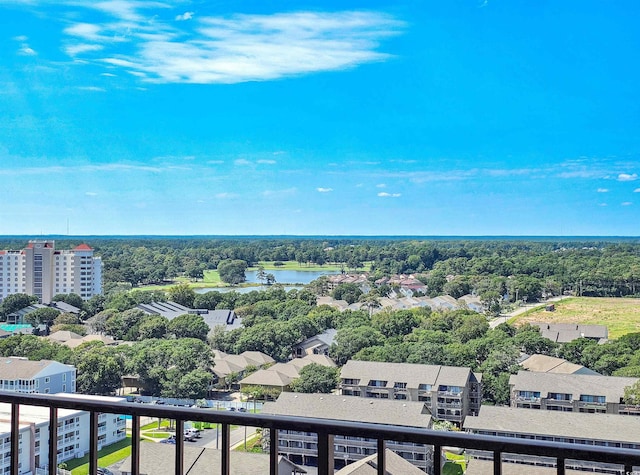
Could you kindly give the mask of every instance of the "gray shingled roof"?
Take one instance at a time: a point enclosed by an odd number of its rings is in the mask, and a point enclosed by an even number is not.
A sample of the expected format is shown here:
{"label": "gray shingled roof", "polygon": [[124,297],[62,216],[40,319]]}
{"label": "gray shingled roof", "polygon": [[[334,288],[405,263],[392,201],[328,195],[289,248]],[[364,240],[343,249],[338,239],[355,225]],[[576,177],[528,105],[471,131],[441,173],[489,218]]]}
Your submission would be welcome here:
{"label": "gray shingled roof", "polygon": [[262,413],[268,414],[297,416],[360,422],[366,422],[397,425],[409,427],[430,427],[431,419],[422,402],[416,402],[354,397],[350,396],[346,397],[333,394],[312,394],[283,392],[275,402],[268,402],[264,404]]}
{"label": "gray shingled roof", "polygon": [[65,365],[56,361],[46,360],[32,361],[16,357],[0,358],[0,379],[10,380],[23,379],[31,379],[36,377],[47,368],[51,374],[51,369],[58,371],[68,371],[75,368],[69,365]]}
{"label": "gray shingled roof", "polygon": [[539,391],[542,397],[546,397],[549,392],[555,393],[572,394],[574,400],[579,400],[581,394],[588,395],[605,396],[608,403],[619,403],[624,394],[624,388],[635,384],[638,378],[577,374],[540,373],[527,371],[519,371],[517,375],[511,375],[509,383],[517,391]]}
{"label": "gray shingled roof", "polygon": [[597,375],[600,374],[583,366],[569,362],[561,358],[552,357],[545,355],[535,354],[530,356],[519,364],[527,370],[535,372],[570,374],[584,374]]}
{"label": "gray shingled roof", "polygon": [[341,369],[340,377],[344,379],[360,379],[360,385],[367,385],[370,380],[378,380],[387,381],[387,387],[392,388],[395,382],[407,383],[407,388],[417,389],[420,384],[457,386],[464,387],[469,379],[471,369],[463,367],[401,363],[392,363],[349,360]]}
{"label": "gray shingled roof", "polygon": [[[175,446],[149,442],[140,444],[140,474],[145,475],[174,475]],[[221,467],[221,451],[218,450],[185,445],[183,464],[185,471],[185,475],[197,475],[216,472],[214,467]],[[230,451],[230,457],[231,475],[263,475],[269,473],[269,455]],[[130,473],[131,469],[131,459],[129,456],[118,469],[123,472]]]}
{"label": "gray shingled roof", "polygon": [[[557,468],[518,464],[512,463],[502,463],[502,475],[557,475]],[[494,475],[493,461],[489,461],[472,459],[467,465],[465,475]],[[588,472],[567,469],[565,472],[566,475],[584,475]]]}
{"label": "gray shingled roof", "polygon": [[[390,449],[385,449],[385,473],[388,475],[424,475],[424,472],[405,459],[398,455]],[[350,464],[335,473],[335,475],[377,475],[377,453]]]}
{"label": "gray shingled roof", "polygon": [[508,433],[515,433],[606,441],[619,441],[625,443],[640,443],[640,420],[632,416],[613,414],[596,414],[564,412],[491,406],[482,406],[478,416],[466,416],[463,426],[465,430],[484,430]]}

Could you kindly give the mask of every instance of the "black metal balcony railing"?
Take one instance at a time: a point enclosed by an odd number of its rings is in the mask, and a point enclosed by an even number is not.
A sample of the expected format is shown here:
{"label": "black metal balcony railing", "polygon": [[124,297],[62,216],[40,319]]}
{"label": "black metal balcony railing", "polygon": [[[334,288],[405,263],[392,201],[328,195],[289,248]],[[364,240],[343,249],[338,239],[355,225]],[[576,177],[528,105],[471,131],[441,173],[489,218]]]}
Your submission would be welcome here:
{"label": "black metal balcony railing", "polygon": [[158,417],[176,420],[175,475],[183,475],[184,440],[183,436],[185,420],[222,424],[221,465],[218,472],[212,469],[212,474],[230,475],[230,425],[258,427],[269,429],[270,448],[270,475],[277,475],[278,455],[278,429],[317,433],[318,461],[318,475],[328,475],[334,472],[334,435],[364,437],[377,440],[378,463],[377,474],[385,474],[385,453],[386,441],[409,442],[434,446],[433,462],[435,475],[441,474],[441,451],[443,447],[455,447],[488,451],[493,453],[494,474],[500,475],[502,470],[502,454],[518,454],[549,457],[556,459],[558,475],[565,475],[565,460],[577,460],[620,465],[625,472],[632,473],[635,467],[640,467],[640,451],[631,449],[594,446],[582,446],[573,444],[472,434],[460,432],[447,432],[416,428],[323,419],[232,412],[128,403],[106,402],[91,398],[83,399],[60,396],[0,392],[0,402],[11,403],[11,475],[19,475],[19,419],[20,405],[48,407],[50,411],[48,468],[50,475],[56,474],[57,458],[57,409],[81,410],[90,412],[90,434],[89,473],[96,474],[98,466],[98,421],[100,413],[132,415],[132,475],[140,475],[140,416]]}

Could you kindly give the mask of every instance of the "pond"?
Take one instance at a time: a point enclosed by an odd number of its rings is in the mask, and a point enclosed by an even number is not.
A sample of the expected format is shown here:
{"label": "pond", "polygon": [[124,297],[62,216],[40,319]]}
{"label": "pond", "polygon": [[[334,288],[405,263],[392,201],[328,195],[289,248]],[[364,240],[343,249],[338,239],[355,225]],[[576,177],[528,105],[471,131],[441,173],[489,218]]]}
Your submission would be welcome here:
{"label": "pond", "polygon": [[[323,275],[334,275],[339,273],[339,271],[330,271],[276,270],[271,270],[264,273],[274,274],[276,284],[282,284],[286,292],[293,289],[301,289],[303,285],[308,284]],[[198,288],[194,290],[198,293],[205,293],[211,291],[227,292],[231,291],[235,291],[239,293],[247,293],[254,290],[262,291],[270,288],[265,285],[259,285],[262,283],[257,277],[258,271],[247,271],[245,274],[247,283],[257,284],[250,287],[226,287]]]}
{"label": "pond", "polygon": [[[275,270],[265,271],[268,274],[273,274],[276,280],[276,283],[287,284],[308,284],[321,276],[338,274],[340,271],[321,271]],[[261,283],[257,276],[258,271],[246,271],[246,282],[251,283]]]}

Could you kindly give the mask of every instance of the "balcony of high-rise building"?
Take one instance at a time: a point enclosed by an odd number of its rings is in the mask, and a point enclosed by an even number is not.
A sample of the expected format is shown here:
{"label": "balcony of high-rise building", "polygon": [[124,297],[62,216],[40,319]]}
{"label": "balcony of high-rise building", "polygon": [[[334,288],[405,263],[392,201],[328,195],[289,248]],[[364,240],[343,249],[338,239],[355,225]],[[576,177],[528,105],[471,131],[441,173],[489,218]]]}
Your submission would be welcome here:
{"label": "balcony of high-rise building", "polygon": [[444,448],[453,448],[481,450],[492,455],[493,474],[512,473],[514,465],[505,461],[514,454],[530,457],[542,457],[553,465],[552,473],[564,474],[566,465],[576,466],[575,461],[615,464],[620,473],[632,473],[640,468],[640,451],[622,447],[592,446],[552,441],[513,438],[457,432],[437,431],[417,427],[328,419],[262,413],[258,414],[106,401],[90,397],[50,396],[1,392],[0,402],[11,404],[11,417],[4,423],[8,425],[8,434],[3,441],[9,451],[7,472],[16,475],[32,473],[21,458],[24,427],[20,423],[20,413],[27,407],[37,406],[49,408],[48,430],[38,434],[38,455],[40,462],[37,473],[56,474],[58,457],[61,449],[65,450],[58,422],[58,412],[70,409],[89,411],[89,473],[98,473],[98,450],[101,445],[100,425],[105,413],[131,416],[132,431],[130,467],[126,473],[137,475],[150,472],[141,463],[147,444],[157,445],[152,443],[141,444],[140,420],[143,416],[175,420],[175,446],[165,446],[161,452],[163,459],[153,461],[163,465],[167,472],[179,475],[195,473],[185,459],[184,426],[189,420],[217,424],[220,441],[215,463],[207,467],[206,473],[228,475],[239,472],[242,462],[233,467],[240,455],[231,451],[230,435],[232,426],[262,427],[268,453],[262,456],[265,460],[264,471],[255,473],[279,474],[280,453],[279,434],[289,432],[309,434],[309,445],[304,448],[314,452],[317,467],[313,469],[320,475],[334,474],[337,457],[341,454],[338,441],[359,439],[368,441],[361,452],[374,456],[376,474],[388,474],[386,467],[387,449],[410,444],[430,447],[430,464],[423,470],[436,475],[442,473]]}

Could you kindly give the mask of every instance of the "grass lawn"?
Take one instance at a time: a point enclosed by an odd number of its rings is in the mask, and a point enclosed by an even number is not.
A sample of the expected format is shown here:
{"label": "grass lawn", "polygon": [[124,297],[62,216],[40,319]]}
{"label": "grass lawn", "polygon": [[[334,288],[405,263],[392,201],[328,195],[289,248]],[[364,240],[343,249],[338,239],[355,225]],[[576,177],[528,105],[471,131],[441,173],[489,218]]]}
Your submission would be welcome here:
{"label": "grass lawn", "polygon": [[[146,431],[151,430],[158,429],[158,423],[159,422],[155,421],[153,422],[145,425],[141,427],[141,431]],[[160,428],[170,427],[170,421],[166,419],[163,419],[160,424]]]}
{"label": "grass lawn", "polygon": [[451,462],[445,462],[445,463],[442,469],[442,475],[463,475],[465,470],[464,469],[462,465]]}
{"label": "grass lawn", "polygon": [[233,451],[243,452],[258,453],[263,453],[261,439],[261,434],[256,433],[251,437],[247,439],[247,447],[245,451],[244,444],[242,444]]}
{"label": "grass lawn", "polygon": [[[102,449],[98,453],[99,459],[97,464],[101,467],[106,467],[121,460],[122,460],[131,455],[131,437],[129,436],[123,440]],[[68,471],[70,469],[73,475],[89,475],[89,458],[88,454],[86,456],[78,459],[74,459],[66,462]]]}
{"label": "grass lawn", "polygon": [[615,339],[627,333],[640,332],[640,299],[626,298],[575,297],[554,303],[556,310],[552,312],[545,311],[544,308],[533,309],[509,320],[509,322],[518,325],[528,322],[571,323],[607,325],[609,332],[609,339]]}

